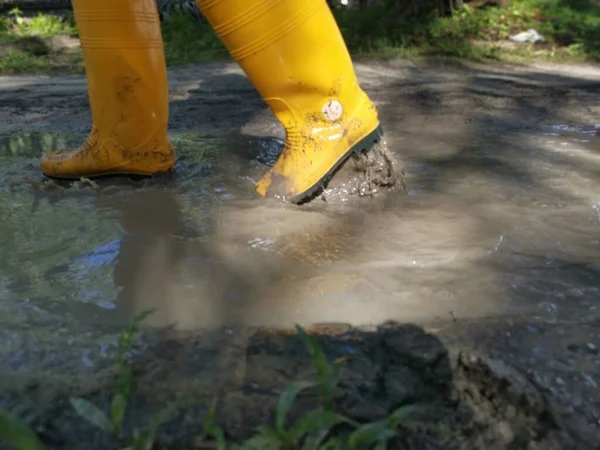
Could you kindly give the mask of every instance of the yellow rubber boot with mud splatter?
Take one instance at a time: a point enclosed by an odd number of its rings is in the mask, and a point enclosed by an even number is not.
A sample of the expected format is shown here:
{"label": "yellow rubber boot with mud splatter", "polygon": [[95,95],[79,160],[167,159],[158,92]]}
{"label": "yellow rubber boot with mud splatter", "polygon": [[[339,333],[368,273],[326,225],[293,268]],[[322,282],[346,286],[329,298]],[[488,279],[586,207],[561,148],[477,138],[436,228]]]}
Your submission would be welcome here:
{"label": "yellow rubber boot with mud splatter", "polygon": [[380,138],[381,130],[376,109],[359,85],[345,43],[335,20],[325,0],[195,0],[203,14],[286,130],[286,143],[277,161],[255,187],[259,195],[276,194],[298,203],[319,189],[336,168],[352,154],[368,149]]}
{"label": "yellow rubber boot with mud splatter", "polygon": [[43,173],[50,177],[71,179],[121,174],[136,175],[150,175],[169,171],[174,166],[174,154],[167,137],[168,113],[168,88],[163,44],[155,0],[73,0],[73,7],[84,56],[92,118],[92,130],[86,142],[78,150],[47,154],[42,157],[41,166]]}

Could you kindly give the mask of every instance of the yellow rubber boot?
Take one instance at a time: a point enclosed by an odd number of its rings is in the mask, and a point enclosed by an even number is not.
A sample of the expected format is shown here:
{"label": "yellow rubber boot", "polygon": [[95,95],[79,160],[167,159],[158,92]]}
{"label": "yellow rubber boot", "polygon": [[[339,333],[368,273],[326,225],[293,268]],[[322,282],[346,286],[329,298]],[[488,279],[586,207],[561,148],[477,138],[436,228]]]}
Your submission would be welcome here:
{"label": "yellow rubber boot", "polygon": [[92,118],[92,130],[87,140],[78,150],[48,154],[42,157],[41,166],[43,173],[50,177],[69,179],[121,174],[150,175],[171,170],[174,165],[174,154],[167,137],[168,113],[168,89],[163,44],[155,0],[72,0],[73,7],[84,56]]}
{"label": "yellow rubber boot", "polygon": [[335,20],[325,0],[196,0],[201,11],[286,130],[285,146],[276,163],[257,184],[256,189],[260,195],[276,194],[295,202],[301,201],[319,189],[336,168],[353,153],[368,149],[380,138],[381,130],[376,109],[359,85],[345,43]]}

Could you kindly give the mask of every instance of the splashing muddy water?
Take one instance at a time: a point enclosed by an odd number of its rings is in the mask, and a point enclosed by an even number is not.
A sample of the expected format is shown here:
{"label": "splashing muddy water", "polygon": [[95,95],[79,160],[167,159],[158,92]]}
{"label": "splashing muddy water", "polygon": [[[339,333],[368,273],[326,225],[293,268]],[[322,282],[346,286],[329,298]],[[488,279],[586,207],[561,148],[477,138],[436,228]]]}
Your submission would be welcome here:
{"label": "splashing muddy water", "polygon": [[[8,312],[27,301],[39,311],[63,311],[79,322],[121,322],[147,308],[157,308],[153,325],[189,329],[235,323],[289,327],[295,324],[335,323],[374,324],[387,320],[418,321],[449,317],[474,317],[528,313],[552,316],[559,310],[585,308],[595,311],[595,299],[600,296],[597,276],[600,247],[598,239],[599,139],[593,126],[600,118],[589,113],[584,123],[560,124],[583,107],[562,109],[560,118],[542,108],[529,81],[509,84],[499,75],[474,73],[471,85],[459,87],[453,80],[432,89],[425,82],[394,80],[404,88],[399,93],[376,84],[371,90],[382,116],[388,146],[406,167],[408,190],[386,195],[384,199],[326,203],[321,198],[300,208],[254,197],[252,184],[277,157],[283,132],[260,105],[238,130],[232,130],[238,119],[223,117],[212,132],[198,120],[200,131],[183,133],[175,128],[172,137],[179,159],[174,177],[146,182],[104,181],[67,189],[50,183],[38,188],[37,158],[41,152],[79,143],[85,135],[73,131],[9,136],[2,139],[3,202],[3,306]],[[500,97],[489,95],[505,83],[513,88]],[[375,75],[364,69],[367,91]],[[531,90],[531,106],[518,90]],[[40,123],[53,123],[54,113]],[[479,104],[480,112],[466,107]],[[172,122],[179,122],[177,108]],[[550,87],[557,90],[558,77]]]}
{"label": "splashing muddy water", "polygon": [[[522,73],[508,80],[505,73],[472,72],[469,84],[444,74],[445,82],[433,89],[427,81],[387,68],[375,72],[368,66],[361,69],[365,86],[379,106],[389,147],[406,167],[408,189],[372,201],[365,198],[347,205],[319,200],[300,207],[255,198],[252,184],[275,159],[282,143],[282,130],[254,97],[243,79],[225,77],[221,90],[236,83],[243,90],[222,102],[238,101],[254,111],[244,124],[215,110],[206,125],[194,110],[202,107],[202,86],[215,81],[201,80],[199,92],[190,87],[192,74],[182,72],[173,91],[172,137],[179,159],[174,177],[146,182],[104,181],[67,189],[51,184],[37,187],[42,180],[35,165],[41,152],[79,144],[85,135],[56,124],[57,115],[35,110],[58,106],[60,95],[21,109],[39,131],[23,135],[10,134],[2,139],[3,219],[0,225],[2,260],[2,304],[7,312],[28,303],[37,311],[63,311],[79,321],[118,323],[149,307],[158,308],[153,325],[187,329],[233,323],[290,327],[295,323],[379,323],[386,320],[421,321],[434,318],[503,315],[526,313],[553,316],[557,311],[584,308],[595,311],[594,299],[600,298],[597,275],[600,254],[598,208],[600,144],[593,125],[600,121],[594,101],[575,106],[576,97],[589,90],[589,81],[538,75],[548,86],[536,86],[532,74]],[[543,89],[559,96],[562,82],[570,95],[559,115],[540,93]],[[588,109],[584,122],[567,117]],[[193,115],[197,131],[185,132]],[[67,97],[72,80],[61,83]],[[58,128],[52,135],[43,128]]]}
{"label": "splashing muddy water", "polygon": [[[282,131],[239,70],[229,64],[216,64],[171,71],[171,138],[179,159],[173,176],[143,181],[111,180],[78,183],[68,188],[43,181],[37,166],[40,153],[80,144],[90,127],[84,81],[79,78],[4,77],[0,79],[0,136],[0,364],[14,374],[52,369],[96,375],[115,345],[116,332],[135,315],[151,307],[158,310],[149,320],[150,326],[186,331],[230,325],[283,327],[345,323],[367,325],[389,321],[427,323],[439,320],[539,319],[549,322],[599,319],[600,294],[600,71],[582,67],[571,74],[559,67],[500,68],[494,67],[396,69],[392,64],[357,65],[362,84],[379,108],[388,148],[405,169],[406,189],[342,201],[333,194],[298,207],[255,197],[253,184],[275,160],[282,144]],[[536,341],[528,358],[543,353]]]}

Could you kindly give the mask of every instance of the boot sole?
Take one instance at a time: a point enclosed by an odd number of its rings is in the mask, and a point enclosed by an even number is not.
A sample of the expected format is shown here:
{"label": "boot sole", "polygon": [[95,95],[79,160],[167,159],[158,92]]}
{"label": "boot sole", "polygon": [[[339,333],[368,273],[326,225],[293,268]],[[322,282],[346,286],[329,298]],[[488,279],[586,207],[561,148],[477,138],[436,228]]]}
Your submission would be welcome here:
{"label": "boot sole", "polygon": [[369,152],[373,147],[377,143],[383,138],[383,130],[381,125],[378,125],[375,129],[351,147],[321,179],[312,187],[300,194],[289,198],[289,201],[296,204],[299,204],[310,199],[322,189],[330,180],[343,163],[344,163],[353,155],[358,156],[359,157],[362,152]]}
{"label": "boot sole", "polygon": [[139,181],[151,178],[168,176],[174,173],[173,169],[165,171],[160,171],[152,174],[138,173],[133,172],[129,173],[119,172],[109,172],[98,174],[84,175],[76,177],[62,177],[43,174],[46,178],[57,181],[64,182],[72,182],[79,181],[83,178],[91,180],[97,180],[110,178],[114,178],[118,179],[123,178],[128,178],[134,181]]}

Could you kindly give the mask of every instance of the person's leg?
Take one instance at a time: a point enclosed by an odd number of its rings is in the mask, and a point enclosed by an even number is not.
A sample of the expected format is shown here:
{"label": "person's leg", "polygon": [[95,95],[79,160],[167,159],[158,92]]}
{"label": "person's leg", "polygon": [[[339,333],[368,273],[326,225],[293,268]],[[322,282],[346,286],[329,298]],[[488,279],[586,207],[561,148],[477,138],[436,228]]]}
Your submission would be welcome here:
{"label": "person's leg", "polygon": [[171,170],[174,165],[174,154],[167,137],[168,113],[168,88],[163,44],[155,0],[73,0],[73,7],[84,56],[92,118],[92,130],[86,142],[78,150],[47,154],[42,157],[41,168],[44,174],[50,177],[71,179],[119,174],[151,175]]}
{"label": "person's leg", "polygon": [[278,194],[295,202],[303,200],[321,187],[331,173],[354,152],[369,150],[382,134],[376,108],[358,84],[350,56],[337,24],[325,0],[196,0],[201,11],[286,130],[287,136],[284,148],[277,162],[257,184],[256,188],[259,195]]}

